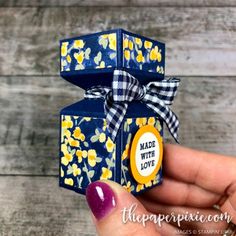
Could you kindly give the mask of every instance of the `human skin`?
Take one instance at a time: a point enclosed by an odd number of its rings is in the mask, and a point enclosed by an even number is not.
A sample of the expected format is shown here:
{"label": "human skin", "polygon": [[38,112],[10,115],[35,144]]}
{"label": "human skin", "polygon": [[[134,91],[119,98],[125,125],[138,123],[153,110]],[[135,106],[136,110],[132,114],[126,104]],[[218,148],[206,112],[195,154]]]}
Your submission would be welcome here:
{"label": "human skin", "polygon": [[[166,144],[164,147],[163,168],[164,178],[163,183],[159,186],[155,187],[136,197],[132,195],[119,185],[111,181],[103,181],[104,184],[110,188],[109,194],[113,196],[115,203],[106,208],[104,204],[99,205],[99,199],[98,202],[99,210],[104,210],[102,216],[98,212],[92,216],[98,233],[102,236],[110,235],[114,236],[119,235],[176,235],[178,229],[189,230],[225,230],[228,226],[227,221],[213,222],[181,222],[180,228],[173,222],[168,223],[164,222],[161,228],[152,222],[148,222],[145,228],[142,224],[132,222],[122,223],[122,209],[129,207],[133,204],[137,204],[136,214],[163,214],[167,215],[172,213],[179,214],[187,212],[192,213],[197,213],[205,215],[213,215],[227,212],[232,218],[232,222],[236,225],[236,158],[220,155],[198,151],[176,145]],[[86,195],[90,208],[91,206],[91,198],[89,195],[94,194],[96,182],[90,188],[90,193]],[[106,198],[106,191],[104,190],[104,195]],[[94,206],[90,209],[94,212]],[[200,235],[205,235],[203,231]]]}

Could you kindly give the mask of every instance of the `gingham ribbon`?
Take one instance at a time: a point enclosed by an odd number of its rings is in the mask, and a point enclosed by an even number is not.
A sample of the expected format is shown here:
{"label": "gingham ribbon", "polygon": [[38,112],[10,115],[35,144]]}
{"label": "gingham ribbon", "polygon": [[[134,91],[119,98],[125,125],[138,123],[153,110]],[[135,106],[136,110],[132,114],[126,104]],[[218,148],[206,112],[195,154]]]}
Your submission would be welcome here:
{"label": "gingham ribbon", "polygon": [[176,78],[172,78],[165,80],[155,82],[151,82],[144,86],[140,84],[138,80],[126,71],[118,70],[114,70],[113,77],[112,88],[99,86],[93,87],[85,92],[85,98],[104,98],[105,100],[104,107],[108,128],[111,133],[113,141],[116,137],[125,115],[128,107],[128,103],[134,100],[139,100],[144,103],[158,115],[166,124],[171,134],[178,143],[178,134],[179,122],[177,116],[171,110],[167,105],[171,105],[176,94],[178,86],[179,86],[180,80]]}

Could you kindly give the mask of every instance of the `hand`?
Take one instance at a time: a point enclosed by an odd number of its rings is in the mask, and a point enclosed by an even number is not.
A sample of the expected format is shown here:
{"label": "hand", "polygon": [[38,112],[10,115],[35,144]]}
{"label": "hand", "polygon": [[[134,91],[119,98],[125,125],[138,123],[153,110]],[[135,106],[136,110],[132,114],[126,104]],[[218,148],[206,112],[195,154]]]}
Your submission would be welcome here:
{"label": "hand", "polygon": [[[146,223],[146,227],[139,223],[129,222],[125,224],[122,221],[122,210],[129,207],[134,204],[138,204],[134,214],[138,215],[159,214],[168,215],[172,213],[178,214],[193,213],[198,213],[204,215],[214,215],[227,212],[232,217],[232,222],[236,225],[236,159],[229,157],[197,151],[173,145],[165,145],[163,163],[164,180],[162,185],[155,187],[136,198],[123,189],[120,185],[110,181],[100,181],[93,183],[88,187],[86,196],[89,205],[95,217],[93,217],[99,235],[103,236],[107,235],[111,236],[126,235],[169,235],[177,235],[179,229],[186,230],[187,234],[191,234],[191,230],[195,230],[202,235],[204,234],[204,229],[213,231],[212,235],[220,235],[219,230],[225,230],[228,226],[227,221],[213,222],[181,222],[180,228],[173,222],[167,223],[163,221],[162,228],[150,221]],[[212,207],[217,204],[218,208]],[[209,232],[205,232],[209,236]]]}

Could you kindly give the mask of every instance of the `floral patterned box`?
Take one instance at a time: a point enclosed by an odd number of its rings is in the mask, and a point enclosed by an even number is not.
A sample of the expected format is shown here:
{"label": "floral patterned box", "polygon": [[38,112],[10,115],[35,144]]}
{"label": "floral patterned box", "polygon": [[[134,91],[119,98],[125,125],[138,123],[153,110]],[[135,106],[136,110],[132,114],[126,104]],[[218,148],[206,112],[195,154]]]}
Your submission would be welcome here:
{"label": "floral patterned box", "polygon": [[145,183],[139,183],[134,178],[130,168],[131,164],[130,161],[131,145],[137,132],[143,127],[153,127],[163,136],[163,123],[157,118],[155,113],[143,104],[138,102],[134,102],[130,103],[124,121],[116,139],[115,144],[112,140],[109,132],[107,128],[103,105],[104,101],[101,99],[85,99],[81,101],[62,109],[60,122],[61,126],[60,139],[60,186],[84,194],[89,183],[98,180],[107,179],[115,181],[119,183],[130,192],[136,194],[161,183],[162,179],[162,171],[160,165],[153,179]]}
{"label": "floral patterned box", "polygon": [[141,84],[146,84],[151,81],[164,79],[165,61],[165,44],[142,36],[131,33],[121,29],[112,30],[63,40],[60,41],[60,68],[61,76],[72,83],[82,88],[86,89],[92,86],[100,85],[109,86],[112,80],[112,74],[115,68],[125,70],[137,78],[138,78]]}

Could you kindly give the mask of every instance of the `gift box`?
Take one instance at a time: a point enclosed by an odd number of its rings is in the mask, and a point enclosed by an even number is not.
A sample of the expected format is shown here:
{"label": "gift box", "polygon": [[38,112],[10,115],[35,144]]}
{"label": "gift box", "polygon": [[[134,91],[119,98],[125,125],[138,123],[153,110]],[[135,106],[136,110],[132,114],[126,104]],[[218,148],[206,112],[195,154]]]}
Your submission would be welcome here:
{"label": "gift box", "polygon": [[139,129],[148,125],[154,127],[162,136],[162,123],[154,113],[143,104],[133,102],[129,107],[115,142],[113,141],[108,129],[103,106],[104,100],[86,99],[66,107],[61,112],[61,130],[60,153],[60,186],[71,189],[84,195],[87,185],[93,181],[105,179],[112,180],[122,185],[129,191],[135,194],[145,189],[161,183],[162,178],[161,165],[162,154],[160,154],[159,165],[158,170],[154,178],[149,180],[144,183],[140,183],[135,180],[130,169],[130,152],[132,140]]}
{"label": "gift box", "polygon": [[60,59],[61,69],[61,76],[70,82],[82,88],[86,89],[97,85],[110,86],[112,81],[112,76],[114,69],[124,69],[133,75],[139,80],[142,85],[154,80],[160,80],[164,78],[165,62],[165,44],[142,36],[131,33],[121,29],[117,29],[73,38],[62,40],[60,41],[61,61]]}
{"label": "gift box", "polygon": [[60,40],[61,58],[61,76],[68,81],[86,90],[84,100],[75,103],[62,109],[60,115],[60,169],[59,182],[60,186],[84,194],[90,182],[107,179],[117,182],[133,194],[137,194],[162,182],[163,132],[163,124],[166,123],[173,137],[177,140],[178,120],[174,113],[168,107],[173,101],[179,83],[178,79],[164,80],[165,58],[165,44],[119,29],[64,40]]}

